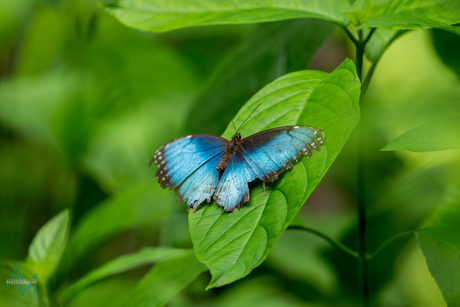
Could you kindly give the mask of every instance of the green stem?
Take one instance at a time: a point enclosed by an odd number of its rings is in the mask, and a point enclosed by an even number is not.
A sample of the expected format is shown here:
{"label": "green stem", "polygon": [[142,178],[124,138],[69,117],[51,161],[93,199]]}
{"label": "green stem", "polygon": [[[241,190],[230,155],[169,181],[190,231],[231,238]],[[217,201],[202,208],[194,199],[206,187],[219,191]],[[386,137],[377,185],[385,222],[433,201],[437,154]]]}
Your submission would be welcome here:
{"label": "green stem", "polygon": [[[364,151],[365,149],[364,145],[366,142],[365,132],[361,124],[361,126],[359,131],[361,135],[358,149],[357,182],[357,199],[359,231],[358,268],[359,272],[359,276],[364,307],[370,306],[370,298],[368,284],[368,268],[367,257],[366,234],[366,213],[365,206],[366,208],[365,169],[365,155]],[[362,84],[363,63],[365,46],[373,33],[372,31],[364,41],[362,37],[362,32],[360,29],[359,34],[359,40],[356,45],[356,67],[358,76]]]}
{"label": "green stem", "polygon": [[382,244],[380,245],[374,253],[370,254],[367,255],[367,260],[372,260],[387,246],[393,242],[403,237],[405,237],[409,235],[413,235],[414,234],[414,230],[410,230],[408,231],[402,232],[393,236],[388,239]]}
{"label": "green stem", "polygon": [[354,44],[356,45],[358,42],[358,41],[353,35],[344,25],[340,24],[338,24],[341,29],[342,27],[342,29],[353,43]]}
{"label": "green stem", "polygon": [[359,254],[355,251],[346,246],[339,241],[330,237],[323,233],[319,231],[312,228],[301,225],[296,225],[294,226],[290,226],[286,229],[299,230],[301,230],[312,233],[322,238],[328,242],[333,246],[347,254],[357,259],[358,255]]}

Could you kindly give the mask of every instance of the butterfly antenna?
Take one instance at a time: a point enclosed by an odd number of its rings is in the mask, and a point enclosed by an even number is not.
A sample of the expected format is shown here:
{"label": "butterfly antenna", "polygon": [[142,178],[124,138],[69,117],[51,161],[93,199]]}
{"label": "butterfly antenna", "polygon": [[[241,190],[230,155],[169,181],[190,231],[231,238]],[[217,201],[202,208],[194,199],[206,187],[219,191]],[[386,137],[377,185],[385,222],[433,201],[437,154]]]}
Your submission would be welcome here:
{"label": "butterfly antenna", "polygon": [[237,132],[236,127],[233,121],[230,110],[229,109],[228,105],[226,105],[228,112],[228,113],[230,117],[230,119],[235,129],[235,135]]}
{"label": "butterfly antenna", "polygon": [[251,113],[243,122],[239,127],[237,131],[238,132],[239,130],[243,125],[251,116],[257,109],[261,104],[261,102]]}

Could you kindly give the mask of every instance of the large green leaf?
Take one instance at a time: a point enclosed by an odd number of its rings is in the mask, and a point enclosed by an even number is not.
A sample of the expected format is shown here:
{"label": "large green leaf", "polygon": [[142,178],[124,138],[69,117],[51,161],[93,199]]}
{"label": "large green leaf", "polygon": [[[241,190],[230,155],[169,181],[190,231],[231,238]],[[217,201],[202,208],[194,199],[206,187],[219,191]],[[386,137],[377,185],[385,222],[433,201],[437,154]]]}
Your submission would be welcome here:
{"label": "large green leaf", "polygon": [[66,209],[47,222],[37,233],[29,247],[29,249],[27,261],[33,264],[40,264],[36,267],[40,267],[47,276],[39,276],[42,278],[46,278],[54,270],[62,255],[66,246],[69,234],[70,225],[69,221],[70,219],[68,210]]}
{"label": "large green leaf", "polygon": [[423,152],[436,151],[450,149],[460,149],[460,116],[452,117],[453,118],[442,119],[428,123],[412,129],[403,134],[382,148],[382,151],[399,150],[405,150],[417,152]]}
{"label": "large green leaf", "polygon": [[145,248],[135,253],[121,256],[90,272],[83,277],[64,291],[61,297],[62,304],[67,305],[73,297],[96,282],[107,277],[127,271],[143,265],[155,263],[164,259],[184,252],[184,250],[164,247],[160,247],[156,248]]}
{"label": "large green leaf", "polygon": [[394,30],[403,29],[412,29],[439,28],[455,32],[460,33],[459,27],[451,26],[460,22],[460,1],[444,0],[392,0],[385,4],[374,8],[371,18],[360,27],[380,27]]}
{"label": "large green leaf", "polygon": [[169,300],[186,286],[198,277],[202,272],[206,271],[206,267],[197,260],[194,254],[193,250],[185,250],[180,253],[169,257],[156,264],[143,278],[133,290],[127,293],[117,306],[164,306]]}
{"label": "large green leaf", "polygon": [[430,271],[442,293],[446,302],[449,307],[456,307],[460,306],[460,259],[458,255],[460,254],[460,231],[457,225],[456,227],[435,227],[416,232],[416,236],[419,244],[425,256]]}
{"label": "large green leaf", "polygon": [[221,24],[235,24],[265,22],[298,18],[318,18],[346,25],[346,19],[340,15],[349,11],[350,6],[348,0],[305,0],[297,1],[293,0],[277,1],[260,0],[256,1],[242,0],[229,1],[219,0],[191,1],[185,0],[120,0],[102,4],[106,10],[127,26],[146,31],[163,32],[186,27]]}
{"label": "large green leaf", "polygon": [[212,118],[228,118],[226,104],[235,115],[237,110],[261,88],[286,73],[305,69],[312,58],[325,40],[332,29],[332,25],[324,21],[309,19],[305,20],[293,20],[263,24],[259,25],[244,41],[239,48],[224,58],[214,71],[207,84],[204,92],[199,98],[190,113],[186,123],[187,133],[208,133],[221,134],[227,126],[227,120],[208,120]]}
{"label": "large green leaf", "polygon": [[[301,71],[289,74],[279,78],[262,89],[240,110],[235,119],[235,125],[241,124],[256,107],[261,104],[251,117],[242,127],[241,132],[243,137],[270,128],[287,125],[312,125],[325,131],[327,143],[319,153],[315,153],[309,160],[305,159],[291,170],[284,173],[281,178],[264,192],[261,186],[252,189],[250,201],[242,209],[231,214],[221,214],[221,208],[214,206],[205,206],[193,214],[189,213],[190,230],[197,258],[209,267],[213,277],[209,287],[215,287],[225,285],[245,276],[265,259],[275,242],[292,220],[341,150],[360,117],[358,104],[360,93],[360,84],[353,62],[349,58],[330,74],[318,71]],[[230,124],[223,136],[227,138],[233,134],[233,128]]]}

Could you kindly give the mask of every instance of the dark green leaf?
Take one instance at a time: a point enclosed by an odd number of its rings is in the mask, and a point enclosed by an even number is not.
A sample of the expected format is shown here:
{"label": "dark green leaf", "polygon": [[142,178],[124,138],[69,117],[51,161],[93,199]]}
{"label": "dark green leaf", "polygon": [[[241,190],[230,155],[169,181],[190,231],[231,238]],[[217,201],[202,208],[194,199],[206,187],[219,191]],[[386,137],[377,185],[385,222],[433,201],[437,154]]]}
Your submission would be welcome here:
{"label": "dark green leaf", "polygon": [[[244,121],[257,105],[262,104],[240,130],[243,137],[267,129],[287,125],[310,125],[325,131],[327,143],[319,153],[315,153],[309,160],[305,159],[291,170],[284,173],[282,177],[263,193],[261,186],[252,189],[251,198],[242,210],[229,214],[222,214],[221,209],[214,206],[206,206],[193,214],[189,214],[191,236],[198,259],[209,267],[213,276],[209,288],[225,285],[245,276],[265,259],[277,239],[291,222],[303,204],[339,153],[359,119],[359,111],[358,104],[360,92],[360,84],[353,62],[348,59],[330,74],[317,71],[301,71],[289,74],[277,79],[258,92],[238,113],[234,121],[237,126]],[[230,124],[223,136],[227,138],[233,134],[233,128]]]}
{"label": "dark green leaf", "polygon": [[449,307],[456,307],[460,306],[460,260],[459,256],[460,252],[460,231],[457,223],[457,227],[432,227],[415,233],[419,244],[426,258],[429,269],[443,295],[446,302]]}
{"label": "dark green leaf", "polygon": [[156,222],[165,217],[169,210],[169,206],[173,201],[174,194],[164,192],[158,184],[154,183],[149,185],[137,187],[112,198],[101,204],[83,217],[70,238],[68,247],[66,251],[67,260],[69,265],[73,265],[90,251],[98,246],[104,241],[118,233],[136,226],[145,226],[152,225]]}
{"label": "dark green leaf", "polygon": [[155,248],[145,248],[135,253],[121,256],[88,273],[74,284],[67,288],[63,293],[61,297],[62,304],[67,305],[74,296],[77,295],[86,288],[90,286],[98,281],[107,277],[127,271],[143,265],[155,263],[169,257],[184,253],[184,250],[162,247]]}
{"label": "dark green leaf", "polygon": [[366,45],[365,50],[366,55],[369,60],[373,62],[377,61],[388,46],[397,36],[399,32],[396,30],[380,29],[376,29],[373,34],[371,38]]}
{"label": "dark green leaf", "polygon": [[442,119],[422,125],[418,127],[414,128],[403,134],[381,149],[382,151],[399,150],[405,150],[417,152],[423,152],[436,151],[450,149],[460,149],[460,116],[451,118]]}
{"label": "dark green leaf", "polygon": [[449,32],[435,29],[432,31],[433,35],[433,43],[435,48],[444,64],[456,72],[459,77],[460,75],[460,57],[458,56],[460,53],[460,36],[454,34]]}
{"label": "dark green leaf", "polygon": [[192,249],[167,258],[154,266],[143,278],[133,290],[129,292],[120,302],[119,306],[164,306],[169,300],[186,286],[198,277],[202,272],[206,271],[206,267],[197,260]]}
{"label": "dark green leaf", "polygon": [[120,0],[106,4],[102,4],[106,10],[127,26],[146,31],[163,32],[186,27],[221,24],[233,24],[265,22],[298,18],[318,18],[346,25],[346,19],[340,15],[349,11],[349,1],[343,0],[301,1],[287,0],[282,2],[238,0],[230,2],[221,0],[192,2],[187,0]]}
{"label": "dark green leaf", "polygon": [[205,91],[194,106],[189,115],[186,125],[187,133],[205,133],[221,134],[228,124],[228,112],[225,105],[228,105],[233,115],[249,99],[261,88],[278,77],[289,72],[305,69],[312,58],[325,40],[332,29],[331,25],[323,21],[315,20],[291,20],[260,25],[243,43],[238,49],[225,58],[215,70],[208,83]]}

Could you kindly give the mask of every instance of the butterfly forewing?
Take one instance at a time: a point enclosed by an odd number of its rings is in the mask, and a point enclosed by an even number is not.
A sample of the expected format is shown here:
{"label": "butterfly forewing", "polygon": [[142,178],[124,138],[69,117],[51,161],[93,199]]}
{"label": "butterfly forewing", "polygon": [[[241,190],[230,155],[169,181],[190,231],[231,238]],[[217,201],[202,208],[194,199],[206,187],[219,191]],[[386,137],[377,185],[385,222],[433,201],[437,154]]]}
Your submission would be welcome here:
{"label": "butterfly forewing", "polygon": [[163,188],[169,188],[173,189],[177,187],[204,164],[221,154],[226,148],[228,141],[218,136],[203,134],[199,134],[179,138],[172,141],[161,147],[152,157],[150,164],[154,162],[158,165],[158,169],[155,174],[160,184]]}
{"label": "butterfly forewing", "polygon": [[245,162],[249,165],[256,174],[258,178],[266,182],[271,182],[277,179],[278,174],[291,167],[293,163],[297,162],[302,154],[308,157],[312,156],[313,150],[319,151],[321,145],[325,144],[324,134],[321,130],[308,126],[290,126],[286,127],[281,127],[263,131],[243,139],[236,150],[244,157]]}

